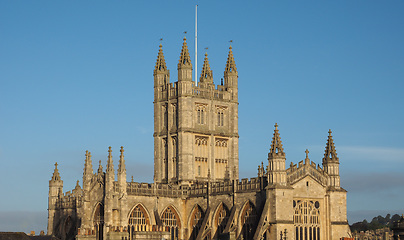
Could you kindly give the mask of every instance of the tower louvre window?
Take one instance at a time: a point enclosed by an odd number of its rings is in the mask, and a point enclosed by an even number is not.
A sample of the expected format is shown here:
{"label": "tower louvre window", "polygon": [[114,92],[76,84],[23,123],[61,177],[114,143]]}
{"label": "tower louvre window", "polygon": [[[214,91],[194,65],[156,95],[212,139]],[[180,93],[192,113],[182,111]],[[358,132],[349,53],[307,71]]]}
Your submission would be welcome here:
{"label": "tower louvre window", "polygon": [[196,119],[198,124],[206,124],[207,120],[206,113],[206,106],[204,105],[197,105],[196,109],[197,119]]}

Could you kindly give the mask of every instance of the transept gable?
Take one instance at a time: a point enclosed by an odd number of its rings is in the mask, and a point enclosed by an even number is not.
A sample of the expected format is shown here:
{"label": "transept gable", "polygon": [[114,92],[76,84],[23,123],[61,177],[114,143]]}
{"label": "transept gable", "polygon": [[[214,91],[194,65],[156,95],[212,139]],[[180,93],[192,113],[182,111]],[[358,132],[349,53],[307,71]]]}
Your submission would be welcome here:
{"label": "transept gable", "polygon": [[310,175],[306,175],[306,176],[295,182],[292,186],[294,188],[293,193],[294,198],[322,198],[326,195],[327,187],[321,184],[314,178]]}
{"label": "transept gable", "polygon": [[309,152],[306,148],[306,157],[304,161],[305,162],[301,161],[297,164],[293,164],[293,162],[291,162],[290,166],[291,167],[286,170],[288,183],[294,186],[294,184],[302,179],[307,176],[311,176],[314,180],[324,187],[327,186],[327,181],[328,175],[320,165],[317,165],[309,159],[308,154]]}

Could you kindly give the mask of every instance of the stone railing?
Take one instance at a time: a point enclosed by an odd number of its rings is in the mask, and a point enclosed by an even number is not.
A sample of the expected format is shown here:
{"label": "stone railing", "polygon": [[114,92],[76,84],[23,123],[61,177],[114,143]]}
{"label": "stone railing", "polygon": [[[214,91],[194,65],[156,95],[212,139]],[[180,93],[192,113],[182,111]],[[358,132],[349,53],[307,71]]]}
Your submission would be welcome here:
{"label": "stone railing", "polygon": [[170,184],[154,184],[131,182],[127,182],[127,191],[128,195],[135,195],[177,197],[183,197],[181,198],[191,197],[206,196],[208,193],[216,195],[219,194],[230,194],[236,192],[251,192],[263,190],[267,184],[267,181],[265,177],[247,179],[243,179],[240,181],[229,181],[213,182],[209,183],[207,182],[203,182],[192,184],[191,186]]}
{"label": "stone railing", "polygon": [[246,178],[237,183],[237,187],[236,191],[238,192],[255,191],[260,190],[266,184],[261,184],[261,180],[262,182],[264,178],[260,178],[256,177],[258,178],[254,178],[248,179]]}
{"label": "stone railing", "polygon": [[59,206],[59,208],[66,209],[72,209],[83,206],[82,205],[82,196],[74,196],[68,195],[63,197],[57,201],[57,206]]}
{"label": "stone railing", "polygon": [[209,99],[228,100],[230,100],[230,96],[229,92],[225,91],[223,91],[223,88],[215,89],[207,89],[201,88],[198,86],[194,86],[193,89],[192,94],[199,97]]}

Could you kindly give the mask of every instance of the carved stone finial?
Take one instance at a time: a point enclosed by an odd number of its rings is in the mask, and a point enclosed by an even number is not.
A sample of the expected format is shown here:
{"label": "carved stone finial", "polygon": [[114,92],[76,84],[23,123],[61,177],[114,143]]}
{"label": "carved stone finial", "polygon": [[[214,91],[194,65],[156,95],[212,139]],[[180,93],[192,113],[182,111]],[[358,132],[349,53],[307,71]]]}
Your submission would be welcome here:
{"label": "carved stone finial", "polygon": [[60,175],[58,171],[58,167],[57,169],[58,164],[59,163],[55,162],[55,168],[53,173],[52,178],[51,180],[53,181],[57,181],[61,180]]}
{"label": "carved stone finial", "polygon": [[306,159],[310,158],[308,157],[309,151],[307,148],[305,152],[306,154]]}
{"label": "carved stone finial", "polygon": [[132,174],[131,178],[131,182],[134,182],[134,179]]}

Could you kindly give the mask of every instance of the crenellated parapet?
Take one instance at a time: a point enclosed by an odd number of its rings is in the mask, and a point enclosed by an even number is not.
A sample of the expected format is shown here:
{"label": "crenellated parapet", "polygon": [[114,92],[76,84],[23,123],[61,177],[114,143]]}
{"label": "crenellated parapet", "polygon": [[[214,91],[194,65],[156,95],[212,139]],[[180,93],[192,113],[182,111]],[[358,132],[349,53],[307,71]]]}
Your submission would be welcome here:
{"label": "crenellated parapet", "polygon": [[308,175],[312,176],[318,182],[323,186],[327,186],[327,183],[328,175],[320,166],[315,163],[311,161],[310,163],[304,163],[304,161],[301,161],[297,164],[293,164],[293,161],[290,166],[291,167],[286,170],[287,178],[289,184],[293,184]]}

